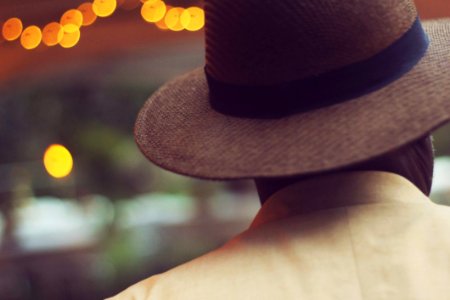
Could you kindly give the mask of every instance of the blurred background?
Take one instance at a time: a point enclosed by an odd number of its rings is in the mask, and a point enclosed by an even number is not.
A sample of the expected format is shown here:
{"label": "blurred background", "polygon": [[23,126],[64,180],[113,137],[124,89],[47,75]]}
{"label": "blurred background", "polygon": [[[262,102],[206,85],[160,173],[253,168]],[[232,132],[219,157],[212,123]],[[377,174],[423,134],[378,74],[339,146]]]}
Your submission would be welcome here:
{"label": "blurred background", "polygon": [[[177,0],[98,0],[86,2],[74,0],[0,0],[0,23],[2,30],[0,41],[0,300],[104,299],[147,277],[159,273],[219,246],[231,237],[246,228],[260,206],[251,181],[211,182],[195,180],[165,172],[146,161],[135,145],[132,133],[136,115],[147,98],[166,80],[203,64],[203,14],[201,1]],[[437,156],[432,200],[450,206],[450,125],[434,133]],[[422,19],[450,16],[450,0],[416,0]]]}

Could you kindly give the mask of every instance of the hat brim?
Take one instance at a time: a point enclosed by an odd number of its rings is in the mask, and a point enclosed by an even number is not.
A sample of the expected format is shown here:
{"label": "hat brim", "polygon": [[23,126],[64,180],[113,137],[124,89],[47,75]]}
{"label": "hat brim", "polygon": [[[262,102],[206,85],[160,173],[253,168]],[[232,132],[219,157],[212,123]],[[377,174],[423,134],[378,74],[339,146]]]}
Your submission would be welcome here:
{"label": "hat brim", "polygon": [[384,154],[425,135],[446,122],[450,119],[450,19],[423,22],[424,29],[429,35],[431,43],[427,53],[413,69],[395,82],[370,94],[328,107],[277,119],[252,119],[231,117],[214,111],[210,106],[208,98],[208,86],[203,68],[196,69],[166,84],[151,96],[139,113],[135,128],[135,137],[139,147],[146,157],[160,167],[180,174],[207,179],[236,179],[266,177],[279,177],[311,173],[335,169],[356,163]]}

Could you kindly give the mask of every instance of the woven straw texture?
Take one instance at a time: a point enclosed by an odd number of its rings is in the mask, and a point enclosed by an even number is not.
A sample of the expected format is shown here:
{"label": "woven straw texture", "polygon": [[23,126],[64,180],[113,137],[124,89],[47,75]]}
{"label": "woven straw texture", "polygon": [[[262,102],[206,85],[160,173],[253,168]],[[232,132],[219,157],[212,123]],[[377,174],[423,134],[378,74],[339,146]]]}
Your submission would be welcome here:
{"label": "woven straw texture", "polygon": [[221,81],[238,84],[271,84],[300,79],[335,69],[371,57],[397,40],[411,25],[417,15],[414,5],[410,0],[344,0],[243,0],[223,1],[204,1],[207,20],[206,33],[206,51],[207,71],[215,78]]}
{"label": "woven straw texture", "polygon": [[[450,119],[450,20],[424,22],[424,27],[430,38],[431,44],[425,57],[408,73],[390,85],[368,95],[322,109],[271,120],[237,118],[224,115],[212,110],[208,101],[208,87],[203,69],[199,68],[168,83],[155,93],[146,103],[139,114],[135,129],[136,140],[142,152],[157,165],[174,172],[200,178],[227,179],[288,176],[335,169],[372,158],[395,149],[428,133]],[[393,8],[399,8],[398,3],[410,3],[406,1],[368,1],[321,1],[343,7],[342,2],[357,4],[363,2],[367,5],[374,2],[397,3]],[[325,70],[348,62],[347,58],[333,60],[325,65],[319,64],[314,72]],[[218,77],[236,75],[228,69],[222,72],[215,67],[210,67]],[[312,66],[305,60],[298,66],[305,66],[303,75],[311,74]],[[389,28],[390,32],[381,34],[388,35],[392,39],[401,35],[395,29]],[[245,83],[252,75],[250,71],[237,79]],[[264,65],[257,70],[269,81],[270,73],[264,74]],[[414,9],[403,4],[401,11],[413,13]],[[208,62],[221,58],[211,58],[217,54],[208,50]],[[223,1],[231,6],[247,2],[246,1]],[[402,18],[395,28],[405,31]],[[319,2],[315,1],[293,1],[299,5]],[[368,51],[361,51],[360,59],[372,54]],[[409,25],[415,19],[408,16],[404,22]],[[373,15],[369,9],[360,14]],[[381,32],[390,26],[379,26]],[[379,45],[387,46],[380,37]],[[387,25],[393,17],[386,19]],[[220,43],[220,39],[216,37],[216,43]],[[287,74],[282,69],[279,74]],[[262,1],[269,3],[277,1]],[[249,52],[257,50],[250,48]]]}

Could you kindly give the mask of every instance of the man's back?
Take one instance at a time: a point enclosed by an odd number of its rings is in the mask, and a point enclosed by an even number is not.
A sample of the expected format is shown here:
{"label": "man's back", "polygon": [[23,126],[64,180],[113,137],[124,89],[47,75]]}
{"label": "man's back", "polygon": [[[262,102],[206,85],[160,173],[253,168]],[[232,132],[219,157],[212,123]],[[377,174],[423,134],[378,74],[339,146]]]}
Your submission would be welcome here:
{"label": "man's back", "polygon": [[[265,204],[249,229],[219,249],[167,272],[139,283],[113,299],[187,299],[356,299],[450,299],[450,208],[434,204],[410,183],[401,177],[392,174],[376,172],[358,172],[335,178],[290,187],[278,193]],[[319,203],[317,207],[297,205],[302,197],[303,203],[310,201],[304,196],[313,197],[311,203]],[[326,200],[332,194],[334,199],[331,208]],[[338,186],[335,190],[326,189],[331,185]],[[320,191],[316,188],[322,185],[324,189]]]}

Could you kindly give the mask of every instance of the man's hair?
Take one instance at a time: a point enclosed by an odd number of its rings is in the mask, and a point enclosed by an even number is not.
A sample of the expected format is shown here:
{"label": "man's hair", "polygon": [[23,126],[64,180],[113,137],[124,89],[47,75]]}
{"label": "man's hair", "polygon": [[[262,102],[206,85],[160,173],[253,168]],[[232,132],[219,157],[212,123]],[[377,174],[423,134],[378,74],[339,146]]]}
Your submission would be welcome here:
{"label": "man's hair", "polygon": [[263,202],[274,193],[278,190],[282,188],[298,181],[313,178],[318,175],[348,171],[382,171],[394,173],[402,176],[410,181],[420,189],[428,197],[431,191],[434,165],[434,153],[431,136],[427,136],[417,140],[389,153],[380,156],[366,161],[342,168],[336,170],[312,174],[281,178],[271,178],[255,179],[256,184],[261,201]]}
{"label": "man's hair", "polygon": [[434,164],[434,151],[431,136],[427,136],[406,145],[397,150],[373,159],[346,168],[343,170],[364,170],[385,171],[398,174],[406,178],[418,187],[427,197],[431,192]]}

